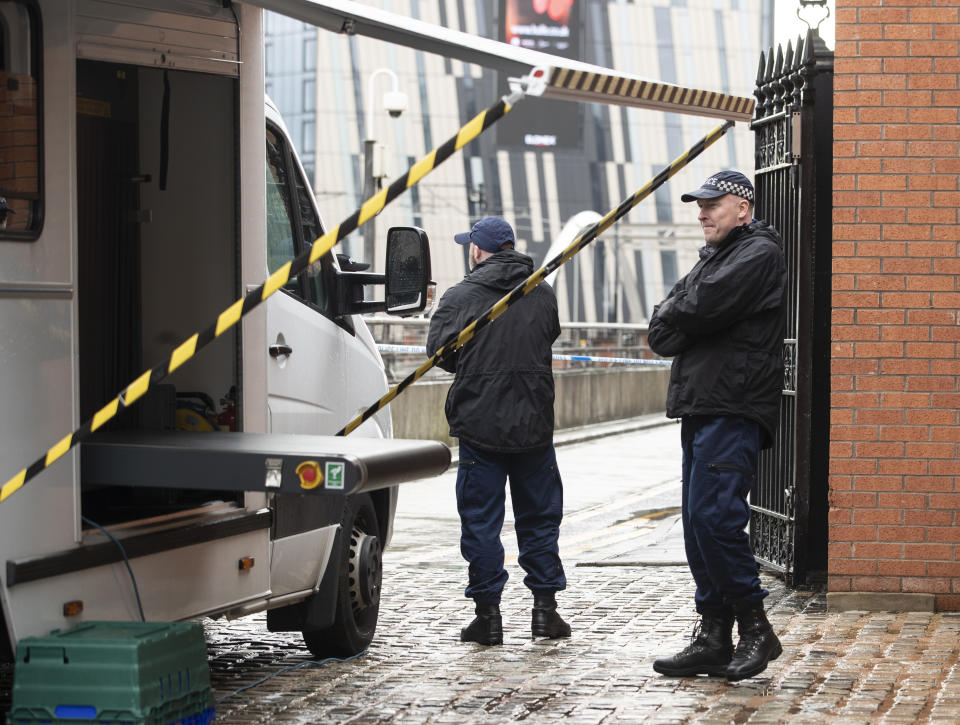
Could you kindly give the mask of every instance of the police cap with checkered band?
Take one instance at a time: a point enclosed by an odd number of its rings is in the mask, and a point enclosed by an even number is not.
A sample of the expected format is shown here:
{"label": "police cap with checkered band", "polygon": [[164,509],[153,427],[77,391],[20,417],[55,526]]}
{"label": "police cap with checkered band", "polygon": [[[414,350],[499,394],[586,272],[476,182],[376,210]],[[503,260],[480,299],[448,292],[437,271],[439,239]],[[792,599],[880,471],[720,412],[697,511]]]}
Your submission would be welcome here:
{"label": "police cap with checkered band", "polygon": [[746,199],[752,203],[755,201],[755,195],[754,188],[750,180],[740,172],[729,170],[723,170],[709,177],[700,188],[682,195],[681,202],[689,202],[699,199],[713,199],[729,193]]}

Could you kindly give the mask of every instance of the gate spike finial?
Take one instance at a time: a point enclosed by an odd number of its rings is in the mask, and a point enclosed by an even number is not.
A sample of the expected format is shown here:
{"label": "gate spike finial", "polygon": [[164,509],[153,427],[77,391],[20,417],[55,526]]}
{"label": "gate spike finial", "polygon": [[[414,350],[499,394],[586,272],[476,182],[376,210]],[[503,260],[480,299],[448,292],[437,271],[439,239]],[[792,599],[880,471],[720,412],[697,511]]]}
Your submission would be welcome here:
{"label": "gate spike finial", "polygon": [[765,95],[764,88],[764,77],[766,64],[764,52],[761,50],[759,65],[755,85],[753,89],[753,94],[757,100],[755,107],[755,117],[758,118],[764,117],[766,114],[764,106]]}
{"label": "gate spike finial", "polygon": [[799,107],[801,101],[802,91],[804,84],[804,66],[801,60],[803,48],[803,44],[802,39],[798,39],[798,44],[794,53],[793,62],[789,70],[789,81],[790,85],[787,89],[788,101],[792,106]]}
{"label": "gate spike finial", "polygon": [[793,48],[792,41],[788,41],[784,63],[784,72],[787,73],[791,72],[794,68],[794,52]]}
{"label": "gate spike finial", "polygon": [[778,48],[775,67],[774,72],[774,77],[780,77],[782,74],[784,66],[783,48],[781,44]]}
{"label": "gate spike finial", "polygon": [[766,57],[766,64],[763,73],[762,84],[758,87],[762,94],[763,112],[762,116],[768,116],[772,114],[774,109],[774,101],[776,94],[776,89],[774,79],[774,49],[770,48],[768,55]]}
{"label": "gate spike finial", "polygon": [[815,32],[812,28],[807,31],[806,41],[804,45],[803,64],[806,65],[814,61],[814,55],[813,51],[814,45],[814,34]]}

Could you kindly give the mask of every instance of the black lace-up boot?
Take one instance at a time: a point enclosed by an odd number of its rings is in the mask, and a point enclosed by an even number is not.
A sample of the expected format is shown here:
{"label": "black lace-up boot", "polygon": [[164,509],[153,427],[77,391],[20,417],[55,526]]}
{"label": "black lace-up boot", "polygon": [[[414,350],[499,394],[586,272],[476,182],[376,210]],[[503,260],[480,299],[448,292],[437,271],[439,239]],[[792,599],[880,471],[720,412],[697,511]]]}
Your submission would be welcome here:
{"label": "black lace-up boot", "polygon": [[653,669],[661,674],[673,677],[683,677],[701,674],[721,676],[725,675],[733,654],[732,633],[734,617],[731,611],[703,611],[700,622],[694,628],[690,644],[678,653],[671,657],[654,660]]}
{"label": "black lace-up boot", "polygon": [[532,613],[532,634],[533,638],[542,637],[551,639],[571,637],[571,628],[561,617],[557,612],[557,606],[554,593],[547,593],[534,593],[534,603]]}
{"label": "black lace-up boot", "polygon": [[726,678],[730,681],[737,681],[755,676],[766,669],[768,662],[782,655],[782,646],[767,618],[761,602],[739,604],[734,606],[738,626],[739,640],[726,672]]}
{"label": "black lace-up boot", "polygon": [[461,630],[460,638],[462,642],[475,642],[485,646],[498,645],[503,643],[502,620],[499,605],[495,603],[485,603],[477,601],[475,605],[475,617],[469,625]]}

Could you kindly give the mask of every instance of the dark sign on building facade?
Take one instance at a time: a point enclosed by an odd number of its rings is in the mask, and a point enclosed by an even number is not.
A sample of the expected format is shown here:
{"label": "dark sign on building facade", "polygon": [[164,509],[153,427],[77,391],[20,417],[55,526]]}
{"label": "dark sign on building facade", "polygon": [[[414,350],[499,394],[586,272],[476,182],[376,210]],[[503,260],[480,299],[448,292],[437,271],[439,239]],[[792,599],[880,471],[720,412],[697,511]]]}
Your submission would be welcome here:
{"label": "dark sign on building facade", "polygon": [[[581,6],[584,0],[500,0],[499,9],[500,39],[510,44],[572,59],[580,59],[581,37]],[[520,147],[531,150],[564,148],[569,149],[580,149],[582,145],[582,109],[580,104],[530,97],[521,102],[497,126],[498,145],[506,147]],[[500,81],[506,91],[507,81],[505,74]]]}

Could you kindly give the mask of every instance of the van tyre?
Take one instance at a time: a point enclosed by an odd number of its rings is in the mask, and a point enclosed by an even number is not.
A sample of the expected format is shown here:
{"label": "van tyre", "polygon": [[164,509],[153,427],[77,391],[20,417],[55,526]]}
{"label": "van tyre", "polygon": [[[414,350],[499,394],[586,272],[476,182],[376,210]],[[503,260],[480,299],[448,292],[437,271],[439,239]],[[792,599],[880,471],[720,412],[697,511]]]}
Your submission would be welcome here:
{"label": "van tyre", "polygon": [[377,626],[382,580],[382,550],[376,513],[370,494],[360,494],[347,497],[341,535],[346,537],[343,543],[338,584],[336,611],[333,624],[329,628],[303,632],[304,643],[315,657],[348,657],[364,651],[372,641]]}

